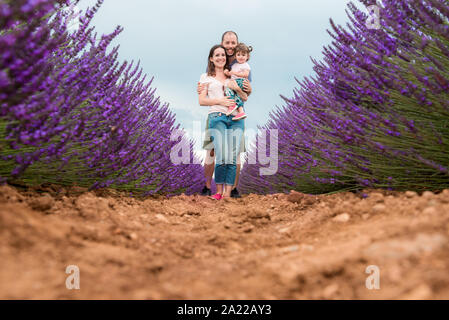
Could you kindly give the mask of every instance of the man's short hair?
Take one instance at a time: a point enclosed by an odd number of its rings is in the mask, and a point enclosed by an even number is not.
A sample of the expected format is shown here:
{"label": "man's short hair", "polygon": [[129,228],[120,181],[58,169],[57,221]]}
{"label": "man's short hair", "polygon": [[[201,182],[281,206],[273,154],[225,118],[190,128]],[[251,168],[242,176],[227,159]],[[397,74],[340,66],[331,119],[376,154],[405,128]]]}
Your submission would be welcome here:
{"label": "man's short hair", "polygon": [[234,34],[236,36],[237,40],[238,43],[238,37],[236,33],[237,32],[231,31],[227,31],[223,33],[222,38],[222,43],[223,43],[225,35],[229,34],[230,33]]}

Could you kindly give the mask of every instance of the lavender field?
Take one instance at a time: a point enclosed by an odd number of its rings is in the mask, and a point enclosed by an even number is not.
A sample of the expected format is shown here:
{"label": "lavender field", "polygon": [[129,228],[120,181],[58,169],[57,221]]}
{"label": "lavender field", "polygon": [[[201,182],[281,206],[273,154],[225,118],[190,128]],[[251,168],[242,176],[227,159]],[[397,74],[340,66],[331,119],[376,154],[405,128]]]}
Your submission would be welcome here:
{"label": "lavender field", "polygon": [[[163,97],[157,97],[152,75],[145,75],[139,62],[118,60],[119,47],[111,44],[123,30],[119,25],[112,33],[99,35],[92,24],[103,0],[77,17],[72,9],[76,0],[0,0],[0,299],[39,299],[268,300],[339,299],[449,299],[449,0],[383,0],[377,16],[356,9],[374,4],[373,0],[347,6],[350,23],[343,27],[330,22],[331,44],[323,48],[323,59],[313,57],[314,73],[298,81],[291,95],[279,98],[283,105],[275,107],[246,155],[238,187],[243,196],[218,200],[199,194],[205,182],[202,160],[193,153],[197,142],[188,137]],[[177,150],[190,151],[180,164],[171,159],[181,157]],[[277,170],[266,174],[274,160]],[[301,35],[292,35],[292,41],[301,41]],[[69,28],[79,20],[79,29]],[[167,307],[167,315],[177,314]]]}
{"label": "lavender field", "polygon": [[[314,60],[314,74],[299,81],[292,97],[282,97],[285,105],[272,111],[268,120],[261,128],[278,131],[278,171],[273,175],[260,175],[261,163],[244,165],[240,181],[240,189],[246,193],[271,193],[295,190],[307,193],[323,193],[372,187],[393,190],[441,190],[449,186],[449,23],[449,6],[447,0],[384,0],[379,13],[379,29],[367,24],[368,16],[351,3],[347,6],[351,23],[344,27],[331,24],[332,45],[324,47],[323,60]],[[156,96],[150,77],[142,73],[139,63],[117,60],[119,47],[110,48],[111,41],[123,30],[119,26],[111,34],[97,35],[91,21],[103,1],[79,16],[80,28],[74,32],[68,32],[67,26],[73,17],[67,8],[77,1],[23,0],[13,1],[1,0],[0,6],[0,176],[3,182],[29,184],[52,183],[88,187],[92,189],[111,187],[139,194],[190,194],[200,191],[204,181],[204,173],[201,164],[172,164],[169,152],[178,141],[170,141],[170,134],[180,127],[163,98]],[[259,139],[246,158],[254,156],[262,143],[269,150],[270,140]],[[181,136],[181,140],[193,151],[193,141]],[[198,163],[195,158],[191,151],[191,163]],[[374,1],[362,1],[367,7]]]}
{"label": "lavender field", "polygon": [[[62,10],[75,1],[2,1],[0,5],[0,153],[1,157],[0,174],[3,180],[14,181],[18,179],[28,184],[55,183],[66,185],[74,184],[93,188],[112,187],[141,194],[195,192],[202,187],[202,167],[198,165],[174,165],[170,160],[170,150],[179,141],[170,141],[170,133],[179,128],[173,114],[151,86],[152,79],[143,74],[138,62],[117,62],[118,47],[109,49],[110,42],[123,30],[119,27],[110,34],[98,36],[90,22],[103,1],[80,16],[80,27],[76,32],[68,33],[67,27],[73,19],[70,10]],[[181,141],[192,149],[193,142],[182,137]]]}
{"label": "lavender field", "polygon": [[[279,168],[277,175],[259,175],[260,164],[249,165],[242,171],[241,188],[246,192],[267,193],[282,192],[292,189],[310,193],[322,193],[371,187],[393,190],[441,190],[449,186],[449,10],[449,3],[445,0],[420,0],[408,1],[385,0],[379,12],[379,28],[370,28],[369,17],[358,10],[354,4],[350,3],[347,11],[351,23],[344,27],[331,24],[332,44],[324,48],[322,61],[313,60],[315,74],[299,81],[293,97],[283,97],[285,104],[271,113],[269,121],[262,127],[269,132],[274,129],[278,130]],[[270,149],[270,139],[257,139],[256,147]],[[364,0],[362,4],[369,6],[376,2]],[[256,149],[247,156],[255,157]]]}

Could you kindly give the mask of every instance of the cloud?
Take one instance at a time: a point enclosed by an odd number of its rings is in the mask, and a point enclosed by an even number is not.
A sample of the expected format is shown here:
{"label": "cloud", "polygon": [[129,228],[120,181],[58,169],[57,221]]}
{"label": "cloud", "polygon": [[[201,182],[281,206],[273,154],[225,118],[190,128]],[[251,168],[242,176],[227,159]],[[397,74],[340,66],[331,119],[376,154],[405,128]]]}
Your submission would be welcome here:
{"label": "cloud", "polygon": [[243,1],[239,0],[227,0],[226,2],[222,1],[200,0],[192,0],[192,4],[198,8],[207,9],[213,9],[218,10],[223,9],[223,13],[225,12],[229,14],[228,8],[234,8],[239,11],[256,10],[260,9],[264,7],[264,3],[268,1],[256,0],[247,0]]}
{"label": "cloud", "polygon": [[198,96],[196,92],[196,87],[185,85],[180,85],[179,83],[173,82],[160,81],[156,78],[153,82],[153,86],[158,89],[156,89],[156,95],[160,96],[162,101],[166,102],[170,104],[170,108],[174,111],[182,111],[190,116],[195,120],[203,118],[207,113],[207,108],[199,106],[198,100]]}

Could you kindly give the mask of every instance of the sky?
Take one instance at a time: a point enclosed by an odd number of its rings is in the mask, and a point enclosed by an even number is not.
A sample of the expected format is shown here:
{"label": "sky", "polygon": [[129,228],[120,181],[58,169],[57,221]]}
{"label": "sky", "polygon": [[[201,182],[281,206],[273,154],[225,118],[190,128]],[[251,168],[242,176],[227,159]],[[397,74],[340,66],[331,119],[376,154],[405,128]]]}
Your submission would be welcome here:
{"label": "sky", "polygon": [[[212,46],[221,42],[221,36],[225,31],[232,30],[238,34],[240,41],[252,46],[253,50],[249,61],[252,71],[252,82],[253,92],[245,104],[245,111],[248,116],[244,125],[249,135],[249,142],[259,126],[263,126],[269,118],[270,111],[283,104],[280,94],[289,97],[293,96],[293,89],[298,86],[295,77],[300,80],[307,76],[313,75],[313,64],[310,58],[321,59],[323,46],[331,44],[332,39],[325,29],[330,29],[330,17],[337,24],[345,25],[349,21],[345,11],[348,0],[230,0],[224,1],[211,0],[106,0],[91,23],[99,34],[112,32],[118,24],[125,29],[113,42],[113,46],[120,44],[118,60],[139,61],[148,78],[154,77],[153,86],[163,102],[168,102],[178,121],[196,142],[196,151],[201,150],[201,137],[194,135],[193,128],[204,128],[207,116],[208,108],[198,104],[197,83],[201,74],[205,72],[209,50]],[[96,0],[81,0],[78,7],[82,10],[95,4]]]}

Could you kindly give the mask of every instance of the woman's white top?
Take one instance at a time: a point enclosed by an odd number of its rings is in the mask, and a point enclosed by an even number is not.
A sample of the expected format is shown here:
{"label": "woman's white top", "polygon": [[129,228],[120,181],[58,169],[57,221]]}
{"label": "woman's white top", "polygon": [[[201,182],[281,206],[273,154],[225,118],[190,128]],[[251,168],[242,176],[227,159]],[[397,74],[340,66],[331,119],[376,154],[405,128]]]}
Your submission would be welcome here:
{"label": "woman's white top", "polygon": [[[207,73],[203,73],[200,78],[199,82],[202,84],[209,84],[207,93],[207,97],[213,99],[219,99],[225,97],[224,92],[225,87],[224,86],[222,82],[218,80],[211,76],[208,76]],[[227,107],[220,105],[211,105],[209,109],[209,115],[210,113],[219,112],[226,113],[228,109]]]}

